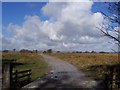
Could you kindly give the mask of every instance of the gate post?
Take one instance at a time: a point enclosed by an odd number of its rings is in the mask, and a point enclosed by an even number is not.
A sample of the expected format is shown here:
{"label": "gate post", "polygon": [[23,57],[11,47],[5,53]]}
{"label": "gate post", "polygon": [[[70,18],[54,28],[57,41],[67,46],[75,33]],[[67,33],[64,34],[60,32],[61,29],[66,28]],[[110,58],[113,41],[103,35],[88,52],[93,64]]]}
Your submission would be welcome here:
{"label": "gate post", "polygon": [[3,66],[3,68],[2,75],[3,73],[2,77],[3,75],[2,86],[3,90],[5,89],[6,90],[6,89],[9,90],[12,88],[12,70],[13,68],[12,63],[5,63]]}

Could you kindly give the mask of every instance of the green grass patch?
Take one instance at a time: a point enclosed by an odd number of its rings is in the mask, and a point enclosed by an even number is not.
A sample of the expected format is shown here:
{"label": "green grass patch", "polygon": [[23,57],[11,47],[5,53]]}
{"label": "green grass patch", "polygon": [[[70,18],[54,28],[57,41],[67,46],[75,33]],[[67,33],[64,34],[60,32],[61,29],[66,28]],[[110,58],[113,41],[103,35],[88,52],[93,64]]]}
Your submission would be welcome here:
{"label": "green grass patch", "polygon": [[23,65],[16,66],[14,69],[14,72],[16,70],[21,71],[31,69],[32,71],[32,76],[31,74],[32,81],[42,76],[48,71],[48,67],[47,64],[39,54],[33,53],[22,53],[17,52],[13,53],[2,53],[2,60],[8,59],[6,60],[12,60],[12,59],[16,60],[16,63],[23,63]]}

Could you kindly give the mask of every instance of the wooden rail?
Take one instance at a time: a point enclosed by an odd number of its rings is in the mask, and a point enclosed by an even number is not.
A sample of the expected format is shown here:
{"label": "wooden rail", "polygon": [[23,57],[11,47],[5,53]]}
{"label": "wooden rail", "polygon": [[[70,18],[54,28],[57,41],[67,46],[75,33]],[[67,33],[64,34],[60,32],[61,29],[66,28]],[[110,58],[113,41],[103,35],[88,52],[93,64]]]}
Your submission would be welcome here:
{"label": "wooden rail", "polygon": [[111,67],[109,70],[108,74],[106,75],[107,85],[107,86],[109,90],[120,89],[120,67]]}
{"label": "wooden rail", "polygon": [[12,84],[13,86],[11,87],[16,88],[17,87],[18,88],[24,85],[29,83],[30,81],[31,83],[31,70],[27,70],[21,71],[16,70],[13,74],[12,72],[12,77],[11,81],[12,79]]}
{"label": "wooden rail", "polygon": [[14,68],[13,70],[14,67],[19,65],[23,65],[23,63],[18,63],[14,62],[17,60],[11,60],[7,59],[9,60],[5,59],[4,61],[3,59],[2,66],[2,90],[19,90],[15,88],[20,88],[25,85],[31,82],[31,70],[17,71],[19,70],[17,70],[13,72]]}

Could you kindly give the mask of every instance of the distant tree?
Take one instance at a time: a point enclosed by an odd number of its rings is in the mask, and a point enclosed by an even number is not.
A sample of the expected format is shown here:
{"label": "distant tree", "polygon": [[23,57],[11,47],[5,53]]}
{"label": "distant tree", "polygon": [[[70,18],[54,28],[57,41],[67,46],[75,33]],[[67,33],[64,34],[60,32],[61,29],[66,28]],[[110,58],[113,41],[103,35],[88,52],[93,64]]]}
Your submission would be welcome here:
{"label": "distant tree", "polygon": [[98,53],[105,53],[107,52],[101,51]]}
{"label": "distant tree", "polygon": [[36,53],[38,53],[38,50],[35,50]]}
{"label": "distant tree", "polygon": [[48,53],[52,53],[52,49],[48,49],[47,51]]}
{"label": "distant tree", "polygon": [[9,52],[9,50],[4,50],[1,52]]}
{"label": "distant tree", "polygon": [[57,53],[60,53],[60,51],[57,51]]}
{"label": "distant tree", "polygon": [[43,51],[43,53],[48,53],[45,51]]}
{"label": "distant tree", "polygon": [[13,51],[14,52],[17,50],[14,48]]}
{"label": "distant tree", "polygon": [[97,53],[95,51],[91,51],[91,53]]}
{"label": "distant tree", "polygon": [[85,53],[89,53],[89,51],[85,51]]}
{"label": "distant tree", "polygon": [[20,52],[25,53],[32,53],[32,51],[31,50],[23,49],[21,50],[20,51]]}
{"label": "distant tree", "polygon": [[76,53],[79,53],[79,51],[76,51]]}
{"label": "distant tree", "polygon": [[38,53],[38,50],[33,50],[33,53]]}

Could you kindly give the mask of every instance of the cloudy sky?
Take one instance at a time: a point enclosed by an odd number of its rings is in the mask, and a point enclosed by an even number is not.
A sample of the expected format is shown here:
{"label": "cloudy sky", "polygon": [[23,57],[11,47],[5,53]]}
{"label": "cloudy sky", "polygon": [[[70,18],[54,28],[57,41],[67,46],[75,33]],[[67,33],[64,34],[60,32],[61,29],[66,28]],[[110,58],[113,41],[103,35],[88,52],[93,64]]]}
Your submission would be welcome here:
{"label": "cloudy sky", "polygon": [[[7,2],[2,3],[2,49],[10,49],[12,50],[14,48],[18,50],[23,49],[31,49],[45,50],[50,49],[64,51],[112,51],[111,49],[117,50],[117,46],[114,43],[114,41],[104,36],[101,32],[101,31],[96,28],[104,22],[105,22],[102,13],[99,12],[102,10],[106,12],[107,12],[107,10],[104,4],[99,2],[96,3],[91,1],[92,2],[81,2],[77,3],[73,2],[55,2],[39,2],[35,3],[31,2],[32,3],[24,2],[11,2],[7,3]],[[114,31],[108,31],[113,34],[114,34]]]}

